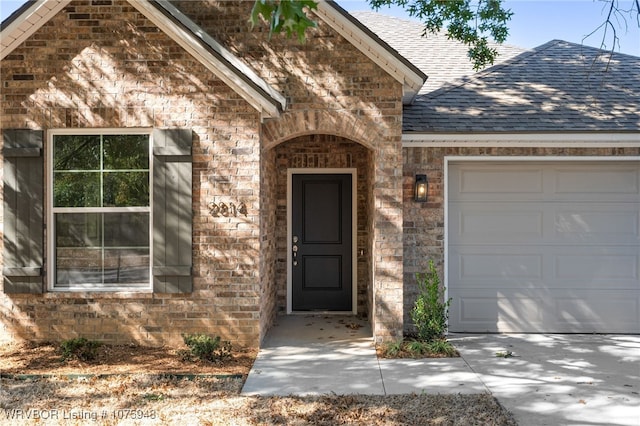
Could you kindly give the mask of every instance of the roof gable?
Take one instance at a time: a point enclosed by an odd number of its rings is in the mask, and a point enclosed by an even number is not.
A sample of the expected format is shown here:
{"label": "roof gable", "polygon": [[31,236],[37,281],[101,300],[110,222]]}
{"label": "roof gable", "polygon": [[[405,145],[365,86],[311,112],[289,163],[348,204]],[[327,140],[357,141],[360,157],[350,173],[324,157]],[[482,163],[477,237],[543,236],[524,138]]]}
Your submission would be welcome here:
{"label": "roof gable", "polygon": [[[234,55],[222,46],[167,0],[126,0],[214,73],[233,88],[250,103],[268,117],[273,117],[286,107],[286,99],[270,86]],[[418,93],[426,80],[426,75],[360,22],[331,0],[319,1],[316,14],[331,27],[403,85],[403,104],[409,104]],[[30,0],[15,13],[2,23],[0,54],[0,60],[4,58],[49,20],[67,6],[72,0]]]}
{"label": "roof gable", "polygon": [[[234,90],[255,108],[267,117],[276,117],[286,106],[286,99],[263,80],[241,61],[202,30],[167,0],[144,1],[140,0],[126,0],[135,8]],[[27,3],[2,23],[0,35],[1,44],[0,60],[4,58],[54,16],[67,6],[72,0],[36,0]]]}
{"label": "roof gable", "polygon": [[424,73],[368,28],[342,8],[334,0],[319,0],[315,13],[324,21],[370,59],[403,85],[403,104],[407,105],[411,103],[420,90],[427,78]]}

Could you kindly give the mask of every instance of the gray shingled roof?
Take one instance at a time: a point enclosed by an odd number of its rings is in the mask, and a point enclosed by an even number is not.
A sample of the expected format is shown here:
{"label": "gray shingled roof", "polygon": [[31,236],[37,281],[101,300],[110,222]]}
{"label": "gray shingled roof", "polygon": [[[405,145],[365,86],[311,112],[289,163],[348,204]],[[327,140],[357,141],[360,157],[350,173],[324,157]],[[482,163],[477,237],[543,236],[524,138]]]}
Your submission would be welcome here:
{"label": "gray shingled roof", "polygon": [[640,132],[640,58],[606,51],[563,41],[555,40],[534,49],[526,50],[510,46],[504,47],[496,65],[477,73],[473,72],[466,56],[466,48],[439,35],[421,38],[422,30],[419,23],[368,12],[356,12],[355,16],[430,77],[412,105],[404,106],[403,133],[514,132],[585,132],[593,131],[614,132]]}
{"label": "gray shingled roof", "polygon": [[640,131],[640,58],[616,53],[610,56],[608,52],[559,40],[554,40],[533,50],[467,78],[418,97],[415,102],[404,110],[403,132],[502,132],[625,131]]}
{"label": "gray shingled roof", "polygon": [[[350,12],[351,14],[399,53],[410,61],[428,76],[428,80],[422,88],[420,94],[428,93],[440,87],[447,82],[475,73],[468,57],[468,48],[460,42],[449,40],[443,32],[434,34],[429,32],[423,37],[424,25],[417,21],[388,16],[378,13],[365,11],[363,12]],[[510,45],[504,45],[492,44],[498,51],[499,55],[496,59],[496,63],[500,63],[526,51],[527,49]]]}

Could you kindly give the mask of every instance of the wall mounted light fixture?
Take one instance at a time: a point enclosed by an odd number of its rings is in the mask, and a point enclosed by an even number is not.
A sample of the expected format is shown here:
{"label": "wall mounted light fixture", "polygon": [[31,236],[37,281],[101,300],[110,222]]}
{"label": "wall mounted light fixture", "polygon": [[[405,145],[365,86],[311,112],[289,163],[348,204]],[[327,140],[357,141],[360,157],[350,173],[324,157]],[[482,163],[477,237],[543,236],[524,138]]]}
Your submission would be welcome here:
{"label": "wall mounted light fixture", "polygon": [[427,200],[428,187],[428,183],[426,175],[421,174],[415,176],[414,195],[414,201],[419,202],[426,202]]}

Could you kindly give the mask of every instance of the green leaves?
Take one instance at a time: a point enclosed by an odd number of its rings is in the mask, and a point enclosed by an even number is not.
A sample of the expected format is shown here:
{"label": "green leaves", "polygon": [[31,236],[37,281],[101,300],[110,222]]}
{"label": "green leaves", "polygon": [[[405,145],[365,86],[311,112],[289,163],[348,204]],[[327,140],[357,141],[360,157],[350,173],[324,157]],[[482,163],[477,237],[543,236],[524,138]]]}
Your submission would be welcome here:
{"label": "green leaves", "polygon": [[[418,18],[425,26],[425,34],[439,32],[442,28],[446,28],[448,38],[462,42],[468,46],[468,55],[472,62],[474,69],[478,70],[492,64],[498,54],[495,48],[490,47],[489,42],[503,43],[509,34],[507,24],[513,13],[503,7],[503,0],[477,0],[476,4],[468,0],[368,0],[370,5],[376,10],[384,6],[396,5],[405,9],[410,16]],[[318,8],[315,0],[255,0],[250,19],[253,29],[263,18],[268,25],[270,38],[274,33],[285,33],[289,37],[295,34],[301,42],[305,42],[305,33],[308,28],[315,28],[317,23],[308,17],[308,11]]]}
{"label": "green leaves", "polygon": [[309,28],[314,28],[318,25],[307,16],[307,12],[317,8],[317,3],[313,0],[256,0],[250,16],[250,22],[253,29],[260,21],[260,16],[268,23],[269,29],[269,38],[275,33],[280,33],[285,32],[288,38],[296,34],[300,42],[305,42],[305,31]]}
{"label": "green leaves", "polygon": [[442,338],[447,330],[448,311],[451,299],[444,301],[444,287],[441,287],[439,277],[433,261],[429,260],[429,270],[424,273],[416,273],[416,279],[419,292],[410,315],[417,332],[419,339],[426,342],[430,342]]}
{"label": "green leaves", "polygon": [[497,43],[503,43],[509,34],[507,24],[513,13],[503,7],[503,0],[478,0],[476,4],[468,0],[369,0],[370,5],[376,10],[383,6],[397,5],[403,7],[411,16],[419,19],[425,26],[424,34],[439,32],[442,28],[446,28],[448,38],[459,41],[468,46],[468,55],[472,62],[474,69],[478,70],[492,64],[498,54],[496,49],[489,46],[490,39]]}

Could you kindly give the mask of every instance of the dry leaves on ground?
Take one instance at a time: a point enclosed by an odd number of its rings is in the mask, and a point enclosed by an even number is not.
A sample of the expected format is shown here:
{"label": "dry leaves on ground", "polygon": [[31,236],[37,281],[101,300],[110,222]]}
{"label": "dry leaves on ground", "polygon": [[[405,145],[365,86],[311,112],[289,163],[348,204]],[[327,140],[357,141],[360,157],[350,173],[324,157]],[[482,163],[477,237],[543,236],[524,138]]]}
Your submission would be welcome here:
{"label": "dry leaves on ground", "polygon": [[132,373],[155,374],[172,374],[245,375],[249,372],[257,354],[257,348],[234,348],[232,357],[223,362],[217,363],[203,361],[195,362],[184,361],[179,354],[179,349],[164,347],[145,347],[134,345],[103,345],[98,348],[97,359],[91,362],[85,362],[75,359],[63,360],[61,351],[58,346],[50,344],[31,345],[27,344],[0,345],[0,358],[2,362],[0,373],[7,374],[45,374],[49,375],[72,374],[115,374]]}
{"label": "dry leaves on ground", "polygon": [[[427,425],[516,425],[512,417],[491,395],[405,395],[383,396],[359,395],[329,395],[313,397],[254,397],[241,395],[240,390],[256,354],[251,348],[234,354],[234,358],[223,363],[193,363],[181,361],[174,350],[163,348],[144,348],[135,346],[102,347],[97,364],[61,361],[55,346],[11,347],[0,346],[1,367],[3,376],[0,380],[0,424],[14,425],[35,424],[60,425],[160,425],[169,424],[200,425]],[[171,373],[208,374],[190,380],[171,377]],[[44,377],[18,379],[10,376],[19,374],[48,374]],[[229,378],[212,377],[213,374],[241,375]],[[106,375],[75,378],[69,374]]]}

